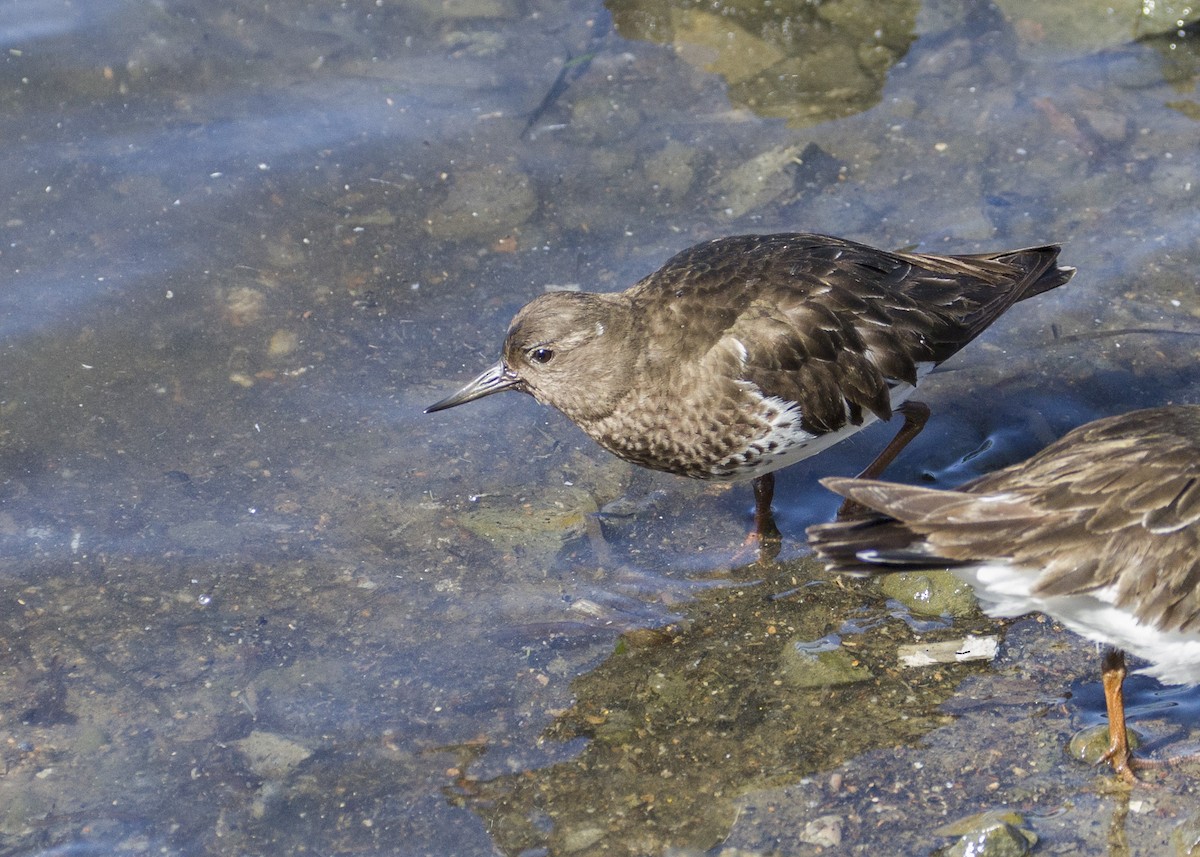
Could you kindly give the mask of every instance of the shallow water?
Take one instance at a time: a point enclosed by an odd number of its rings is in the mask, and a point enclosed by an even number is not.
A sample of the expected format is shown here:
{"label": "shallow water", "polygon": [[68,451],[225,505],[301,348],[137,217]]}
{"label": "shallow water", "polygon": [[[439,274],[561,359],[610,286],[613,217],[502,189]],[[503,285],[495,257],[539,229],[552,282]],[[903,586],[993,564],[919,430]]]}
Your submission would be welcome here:
{"label": "shallow water", "polygon": [[[740,555],[751,492],[637,471],[603,453],[561,417],[515,394],[428,417],[420,410],[493,361],[510,314],[548,286],[622,289],[692,242],[734,232],[814,230],[890,246],[959,253],[1056,240],[1079,273],[1070,286],[1022,305],[923,385],[935,418],[889,474],[948,486],[1020,458],[1092,417],[1162,402],[1199,402],[1197,39],[1149,36],[1163,25],[1093,2],[1043,20],[1037,4],[824,4],[743,12],[732,4],[492,1],[153,3],[0,2],[0,198],[7,200],[0,254],[0,587],[0,854],[689,854],[926,853],[951,841],[937,826],[989,808],[1017,808],[1050,851],[1154,855],[1195,805],[1195,766],[1160,775],[1165,787],[1123,797],[1063,749],[1071,733],[1101,716],[1093,647],[1036,618],[1002,629],[976,616],[918,622],[868,584],[841,584],[804,563],[803,527],[834,512],[815,477],[856,471],[887,439],[881,426],[779,476],[778,521],[787,537],[779,562],[749,565]],[[1152,755],[1194,750],[1197,693],[1136,684],[1133,700]],[[898,670],[897,645],[969,633],[1005,635],[995,662]],[[849,683],[807,686],[793,675],[795,653],[833,633],[854,656]]]}

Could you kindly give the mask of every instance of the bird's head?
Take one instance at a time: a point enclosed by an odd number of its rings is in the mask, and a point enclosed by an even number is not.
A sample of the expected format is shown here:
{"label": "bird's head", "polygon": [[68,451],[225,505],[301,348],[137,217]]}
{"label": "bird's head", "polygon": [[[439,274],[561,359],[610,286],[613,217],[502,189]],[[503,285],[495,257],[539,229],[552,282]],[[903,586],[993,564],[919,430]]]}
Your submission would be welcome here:
{"label": "bird's head", "polygon": [[520,310],[511,322],[502,352],[502,359],[456,393],[427,408],[426,412],[441,410],[508,389],[530,393],[540,402],[554,407],[581,425],[609,414],[618,400],[628,392],[628,381],[637,353],[628,312],[613,295],[562,291],[539,296]]}

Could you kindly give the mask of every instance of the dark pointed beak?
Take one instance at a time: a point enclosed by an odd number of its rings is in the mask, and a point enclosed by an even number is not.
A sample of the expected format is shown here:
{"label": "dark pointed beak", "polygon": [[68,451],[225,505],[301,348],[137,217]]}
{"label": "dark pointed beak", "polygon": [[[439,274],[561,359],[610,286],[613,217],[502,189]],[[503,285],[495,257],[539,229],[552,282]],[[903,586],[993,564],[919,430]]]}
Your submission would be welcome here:
{"label": "dark pointed beak", "polygon": [[425,409],[425,414],[443,410],[518,386],[521,382],[519,377],[505,366],[502,361],[487,370],[456,392]]}

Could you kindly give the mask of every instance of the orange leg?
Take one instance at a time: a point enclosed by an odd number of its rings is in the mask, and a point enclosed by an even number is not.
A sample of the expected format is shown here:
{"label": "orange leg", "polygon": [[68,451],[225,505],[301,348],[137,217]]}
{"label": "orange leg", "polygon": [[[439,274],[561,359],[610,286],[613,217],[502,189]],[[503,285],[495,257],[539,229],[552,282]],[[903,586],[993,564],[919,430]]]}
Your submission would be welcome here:
{"label": "orange leg", "polygon": [[[904,423],[890,442],[869,465],[860,472],[857,478],[870,479],[878,478],[896,457],[923,429],[930,415],[930,408],[922,402],[908,401],[899,406],[896,411],[904,416]],[[862,516],[867,512],[861,505],[850,500],[845,500],[837,513],[838,521]]]}
{"label": "orange leg", "polygon": [[1123,693],[1123,684],[1126,674],[1125,655],[1120,649],[1106,648],[1102,660],[1102,681],[1105,693],[1106,705],[1109,723],[1110,744],[1102,759],[1111,763],[1116,773],[1127,782],[1132,783],[1136,780],[1133,770],[1133,760],[1127,737]]}

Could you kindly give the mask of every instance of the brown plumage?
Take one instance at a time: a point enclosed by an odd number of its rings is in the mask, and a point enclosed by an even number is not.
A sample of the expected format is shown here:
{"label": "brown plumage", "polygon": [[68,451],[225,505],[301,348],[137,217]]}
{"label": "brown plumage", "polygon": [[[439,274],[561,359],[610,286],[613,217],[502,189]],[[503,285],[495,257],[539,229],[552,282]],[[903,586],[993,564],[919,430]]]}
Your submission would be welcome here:
{"label": "brown plumage", "polygon": [[610,452],[645,467],[702,479],[757,478],[820,451],[877,419],[888,419],[927,371],[962,348],[1015,302],[1064,284],[1074,269],[1056,266],[1058,247],[1051,246],[991,254],[947,256],[887,252],[838,238],[803,233],[721,238],[687,249],[622,294],[555,292],[538,297],[520,310],[510,325],[501,361],[456,393],[426,410],[437,411],[506,389],[520,390],[561,411]]}
{"label": "brown plumage", "polygon": [[[869,517],[811,527],[807,533],[816,553],[833,569],[859,573],[949,566],[972,584],[989,614],[1010,617],[1034,611],[1047,613],[1086,637],[1133,653],[1150,662],[1144,671],[1172,684],[1200,684],[1200,406],[1175,406],[1137,411],[1093,422],[1073,431],[1028,460],[947,491],[865,480],[825,479],[825,486],[871,510]],[[1114,740],[1109,754],[1120,773],[1128,775],[1130,761],[1124,734],[1119,679],[1107,695]],[[1110,659],[1105,673],[1124,670],[1123,659]]]}

